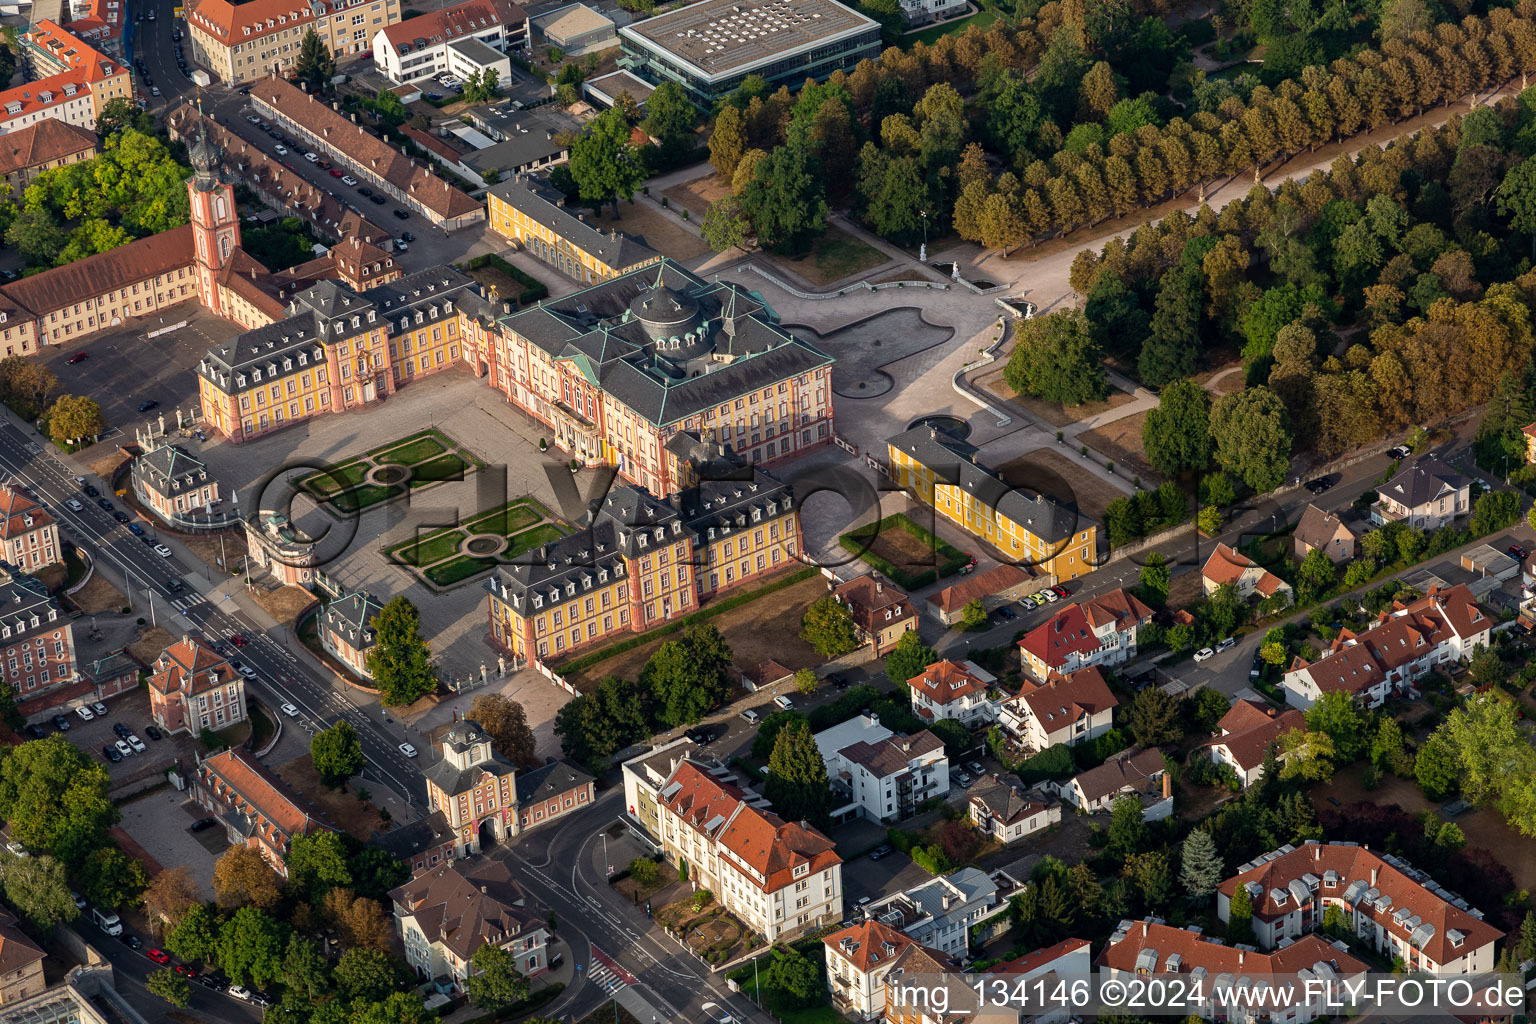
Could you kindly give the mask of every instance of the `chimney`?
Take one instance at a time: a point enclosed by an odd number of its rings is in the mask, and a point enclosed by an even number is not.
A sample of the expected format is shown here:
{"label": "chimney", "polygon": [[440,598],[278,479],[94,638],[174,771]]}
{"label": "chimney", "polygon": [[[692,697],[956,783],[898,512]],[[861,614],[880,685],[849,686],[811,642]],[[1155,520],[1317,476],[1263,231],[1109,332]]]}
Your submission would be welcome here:
{"label": "chimney", "polygon": [[876,585],[876,593],[879,594],[883,593],[883,583],[877,580]]}
{"label": "chimney", "polygon": [[1370,884],[1373,889],[1377,886],[1378,872],[1378,868],[1373,865],[1370,875]]}
{"label": "chimney", "polygon": [[1239,948],[1238,953],[1238,965],[1241,966],[1243,965],[1245,957],[1245,951]]}
{"label": "chimney", "polygon": [[1142,922],[1142,937],[1145,938],[1148,933],[1148,924],[1145,918]]}
{"label": "chimney", "polygon": [[479,890],[484,894],[488,892],[486,885],[481,885]]}
{"label": "chimney", "polygon": [[1162,780],[1162,794],[1164,799],[1171,798],[1171,776],[1165,771]]}

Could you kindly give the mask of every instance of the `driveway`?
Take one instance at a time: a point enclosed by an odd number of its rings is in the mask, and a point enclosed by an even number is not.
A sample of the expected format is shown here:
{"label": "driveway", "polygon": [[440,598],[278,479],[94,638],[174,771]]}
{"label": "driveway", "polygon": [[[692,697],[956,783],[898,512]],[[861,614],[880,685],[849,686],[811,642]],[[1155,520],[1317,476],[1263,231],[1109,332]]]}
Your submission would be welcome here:
{"label": "driveway", "polygon": [[215,862],[227,847],[222,827],[210,828],[201,833],[192,832],[190,827],[195,820],[206,816],[202,808],[191,802],[185,794],[173,789],[158,791],[124,803],[120,807],[123,816],[120,826],[148,853],[164,867],[185,865],[205,897],[213,897],[211,883]]}

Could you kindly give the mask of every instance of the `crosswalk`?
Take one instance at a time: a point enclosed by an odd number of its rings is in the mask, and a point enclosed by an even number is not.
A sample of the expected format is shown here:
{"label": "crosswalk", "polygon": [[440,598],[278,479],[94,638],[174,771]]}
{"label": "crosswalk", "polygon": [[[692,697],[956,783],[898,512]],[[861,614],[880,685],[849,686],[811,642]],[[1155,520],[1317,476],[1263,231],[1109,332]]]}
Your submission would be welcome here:
{"label": "crosswalk", "polygon": [[202,604],[207,603],[207,599],[200,594],[195,593],[185,597],[173,600],[169,603],[179,611],[185,611],[192,607]]}
{"label": "crosswalk", "polygon": [[588,973],[588,980],[598,985],[611,995],[624,988],[627,983],[602,962],[594,958],[590,965]]}

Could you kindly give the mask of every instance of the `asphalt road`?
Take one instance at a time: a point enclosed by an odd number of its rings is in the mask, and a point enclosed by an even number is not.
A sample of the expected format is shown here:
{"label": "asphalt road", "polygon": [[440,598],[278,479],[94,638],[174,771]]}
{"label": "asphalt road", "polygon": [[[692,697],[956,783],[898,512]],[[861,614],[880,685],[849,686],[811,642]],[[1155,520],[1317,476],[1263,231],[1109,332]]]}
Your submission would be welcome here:
{"label": "asphalt road", "polygon": [[[131,0],[130,9],[133,19],[133,55],[136,61],[143,61],[149,80],[135,67],[135,85],[137,93],[148,100],[150,110],[158,114],[170,110],[196,92],[196,86],[177,64],[173,34],[179,30],[185,33],[185,23],[174,17],[175,0]],[[190,46],[184,37],[181,43],[188,57],[188,72],[197,68],[190,60]],[[160,97],[150,96],[151,84],[162,92]],[[145,15],[152,10],[156,19],[150,22]]]}
{"label": "asphalt road", "polygon": [[[292,703],[301,710],[300,722],[306,729],[325,728],[344,718],[358,731],[369,766],[363,774],[424,806],[427,793],[416,762],[397,749],[406,738],[377,704],[357,701],[314,673],[289,649],[251,622],[232,599],[240,581],[219,576],[186,553],[174,539],[162,538],[174,553],[164,559],[81,493],[73,470],[41,439],[35,440],[8,415],[0,426],[0,468],[31,489],[75,540],[94,557],[99,568],[126,582],[134,607],[173,633],[197,630],[212,639],[228,639],[239,633],[248,640],[236,657],[258,674],[246,684],[274,713],[281,703]],[[82,498],[83,510],[75,513],[63,503],[70,497]],[[167,589],[173,579],[184,581],[185,589],[178,593]],[[110,490],[102,481],[91,479],[105,495]]]}
{"label": "asphalt road", "polygon": [[[164,1020],[169,1005],[148,991],[145,985],[145,976],[164,967],[150,960],[146,953],[153,946],[146,940],[140,950],[135,951],[121,941],[128,933],[115,938],[106,934],[86,915],[75,922],[75,929],[113,965],[114,988],[149,1020]],[[254,1005],[237,1000],[222,992],[215,992],[194,980],[191,985],[191,1001],[186,1011],[197,1018],[235,1024],[254,1024],[262,1019],[263,1011]]]}

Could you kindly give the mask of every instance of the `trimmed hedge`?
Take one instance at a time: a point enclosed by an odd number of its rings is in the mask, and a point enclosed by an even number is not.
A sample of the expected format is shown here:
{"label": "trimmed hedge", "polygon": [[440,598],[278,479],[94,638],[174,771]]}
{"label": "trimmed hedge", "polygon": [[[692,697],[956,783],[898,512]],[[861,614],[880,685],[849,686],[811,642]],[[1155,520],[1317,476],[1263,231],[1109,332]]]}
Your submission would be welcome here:
{"label": "trimmed hedge", "polygon": [[[839,538],[839,545],[891,579],[894,583],[909,591],[920,588],[957,573],[972,559],[902,513],[895,513],[876,522],[850,531]],[[921,542],[941,560],[937,566],[917,572],[910,572],[900,569],[868,549],[867,543],[884,531],[893,528],[902,530]]]}
{"label": "trimmed hedge", "polygon": [[549,296],[548,288],[541,282],[522,271],[498,255],[490,253],[474,257],[465,263],[466,270],[474,270],[489,266],[508,276],[524,288],[515,299],[520,306],[532,305]]}

